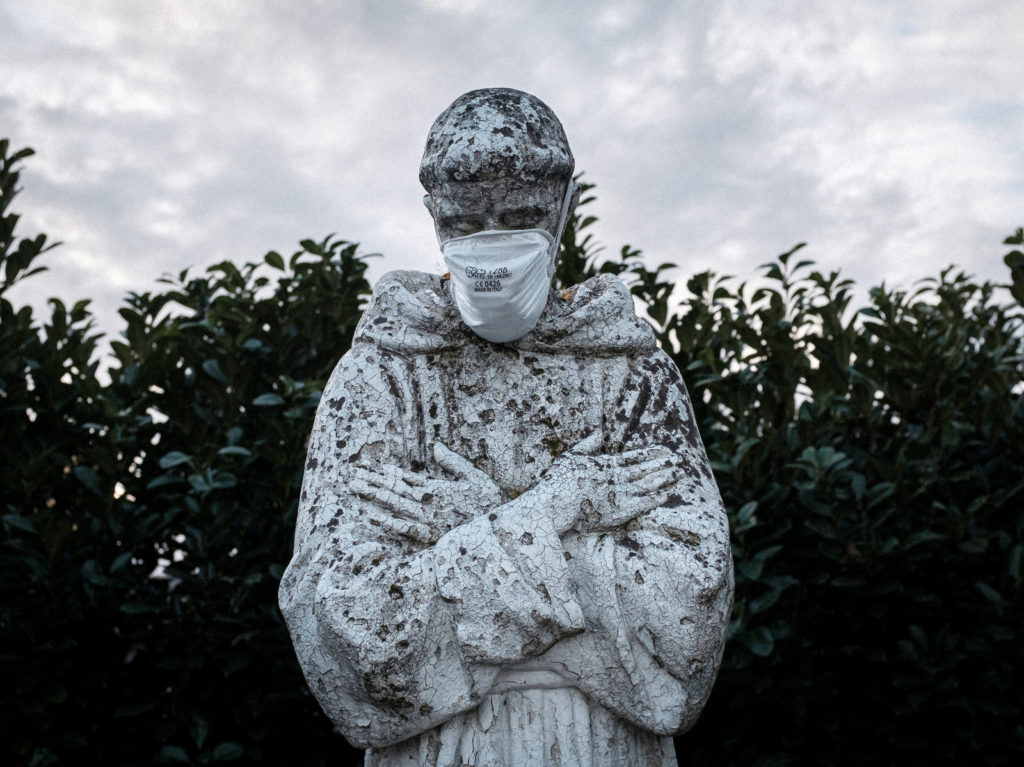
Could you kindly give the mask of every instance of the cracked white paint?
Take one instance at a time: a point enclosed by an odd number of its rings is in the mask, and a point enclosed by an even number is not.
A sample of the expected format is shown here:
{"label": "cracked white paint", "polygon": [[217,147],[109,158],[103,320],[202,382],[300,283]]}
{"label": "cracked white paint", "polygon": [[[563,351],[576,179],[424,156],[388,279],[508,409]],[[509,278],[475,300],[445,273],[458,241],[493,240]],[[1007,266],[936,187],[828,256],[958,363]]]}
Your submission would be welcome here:
{"label": "cracked white paint", "polygon": [[[607,274],[550,296],[537,326],[517,341],[495,345],[474,335],[462,322],[445,278],[418,272],[393,272],[380,279],[352,345],[326,385],[311,436],[291,562],[281,582],[280,602],[308,683],[329,717],[352,744],[368,748],[366,763],[373,766],[585,765],[599,767],[676,764],[671,737],[693,725],[710,692],[720,662],[734,589],[727,520],[677,367],[656,345],[624,285]],[[432,129],[421,173],[441,240],[481,228],[554,227],[574,162],[559,123],[542,101],[516,91],[492,89],[465,94],[443,113]]]}
{"label": "cracked white paint", "polygon": [[368,765],[675,764],[670,736],[691,727],[707,699],[720,661],[732,595],[732,567],[726,518],[678,371],[634,313],[628,292],[616,279],[603,275],[561,295],[553,292],[538,327],[517,342],[497,346],[478,338],[463,325],[441,277],[397,271],[381,279],[352,345],[327,384],[312,434],[296,533],[295,554],[281,585],[281,604],[310,687],[343,734],[356,746],[369,747]]}

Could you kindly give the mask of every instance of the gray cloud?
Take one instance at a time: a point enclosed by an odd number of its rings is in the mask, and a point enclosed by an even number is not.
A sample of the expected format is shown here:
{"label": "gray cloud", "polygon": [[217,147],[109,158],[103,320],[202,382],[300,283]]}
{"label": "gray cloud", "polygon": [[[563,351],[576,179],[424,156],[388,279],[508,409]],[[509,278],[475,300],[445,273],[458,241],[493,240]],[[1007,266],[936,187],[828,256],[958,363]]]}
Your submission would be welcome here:
{"label": "gray cloud", "polygon": [[752,277],[757,265],[803,239],[824,269],[839,268],[862,283],[909,282],[957,261],[984,278],[1003,280],[1000,239],[1024,221],[1023,62],[1006,53],[1024,42],[1024,9],[1010,0],[1001,2],[823,5],[802,3],[596,2],[587,5],[429,0],[387,3],[163,2],[132,4],[106,0],[74,3],[37,0],[0,9],[0,42],[9,66],[0,83],[0,118],[13,142],[37,148],[23,178],[22,235],[42,230],[66,243],[50,256],[51,278],[27,282],[17,295],[38,303],[46,296],[93,297],[104,329],[117,328],[116,309],[125,291],[151,289],[159,274],[227,259],[258,259],[269,248],[290,252],[298,239],[335,232],[387,257],[374,261],[373,276],[391,268],[434,268],[440,261],[415,174],[431,120],[457,95],[474,87],[505,85],[531,91],[547,101],[563,120],[581,170],[598,185],[598,237],[613,251],[626,241],[644,249],[651,261],[676,261],[684,275],[706,268]]}

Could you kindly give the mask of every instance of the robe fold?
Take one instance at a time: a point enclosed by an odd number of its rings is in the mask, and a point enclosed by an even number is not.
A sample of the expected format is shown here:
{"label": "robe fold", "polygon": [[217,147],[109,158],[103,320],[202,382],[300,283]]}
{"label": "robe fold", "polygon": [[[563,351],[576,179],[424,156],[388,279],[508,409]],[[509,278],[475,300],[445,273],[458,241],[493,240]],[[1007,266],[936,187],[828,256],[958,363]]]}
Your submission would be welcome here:
{"label": "robe fold", "polygon": [[[353,746],[368,748],[367,765],[674,765],[671,736],[692,727],[709,694],[719,665],[731,606],[733,577],[727,520],[679,371],[655,343],[649,327],[635,315],[628,290],[607,274],[551,296],[537,327],[516,342],[493,345],[466,329],[441,277],[417,272],[393,272],[381,278],[348,351],[325,387],[311,437],[297,521],[294,554],[281,582],[280,603],[307,681],[327,714]],[[597,433],[602,456],[661,445],[669,450],[681,476],[662,506],[617,526],[591,519],[560,535],[546,515],[524,515],[524,500],[562,454]],[[398,466],[425,479],[456,480],[435,460],[434,445],[449,447],[494,481],[501,495],[467,492],[424,496],[425,528],[349,485],[359,467]]]}

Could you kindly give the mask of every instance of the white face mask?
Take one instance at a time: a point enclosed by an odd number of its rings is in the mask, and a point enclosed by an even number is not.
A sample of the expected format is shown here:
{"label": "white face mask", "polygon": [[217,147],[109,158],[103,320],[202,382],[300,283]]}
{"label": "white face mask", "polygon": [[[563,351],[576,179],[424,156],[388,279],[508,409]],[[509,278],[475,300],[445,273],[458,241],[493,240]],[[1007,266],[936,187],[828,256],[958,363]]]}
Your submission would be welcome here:
{"label": "white face mask", "polygon": [[571,181],[565,195],[558,229],[559,239],[542,229],[512,230],[489,230],[451,239],[440,245],[449,272],[454,298],[463,320],[476,334],[491,342],[502,343],[520,338],[535,326],[546,304],[551,281],[554,274],[559,241],[566,222],[574,186]]}

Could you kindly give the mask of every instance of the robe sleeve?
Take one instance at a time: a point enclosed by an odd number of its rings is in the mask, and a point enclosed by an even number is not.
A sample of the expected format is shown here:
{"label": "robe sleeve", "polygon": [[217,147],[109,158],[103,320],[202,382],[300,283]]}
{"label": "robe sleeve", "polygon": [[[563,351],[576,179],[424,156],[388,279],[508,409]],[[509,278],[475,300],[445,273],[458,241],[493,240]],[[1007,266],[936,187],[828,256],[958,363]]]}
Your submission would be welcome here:
{"label": "robe sleeve", "polygon": [[583,616],[575,596],[561,542],[551,523],[527,530],[514,501],[479,514],[442,534],[432,546],[392,533],[387,510],[348,491],[346,481],[356,466],[390,463],[437,478],[443,476],[423,438],[408,428],[411,393],[377,346],[362,341],[342,359],[325,388],[311,436],[297,520],[293,557],[280,583],[279,602],[309,686],[331,720],[355,747],[384,747],[416,735],[478,705],[503,664],[541,654],[559,640],[583,631]]}
{"label": "robe sleeve", "polygon": [[685,473],[665,504],[615,531],[572,532],[562,538],[586,620],[586,632],[558,643],[542,660],[616,715],[656,734],[673,735],[692,727],[709,696],[721,659],[733,596],[733,568],[726,513],[696,426],[690,401],[676,366],[659,350],[656,354],[630,360],[628,375],[606,418],[606,440],[626,450],[659,445],[670,448]]}

